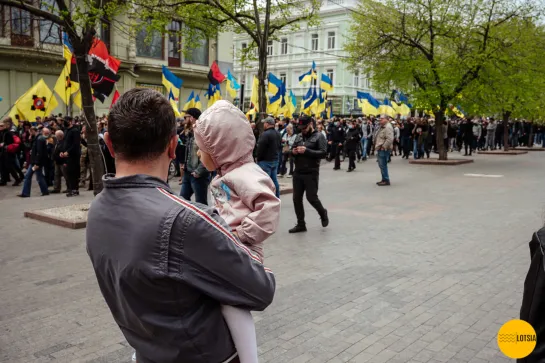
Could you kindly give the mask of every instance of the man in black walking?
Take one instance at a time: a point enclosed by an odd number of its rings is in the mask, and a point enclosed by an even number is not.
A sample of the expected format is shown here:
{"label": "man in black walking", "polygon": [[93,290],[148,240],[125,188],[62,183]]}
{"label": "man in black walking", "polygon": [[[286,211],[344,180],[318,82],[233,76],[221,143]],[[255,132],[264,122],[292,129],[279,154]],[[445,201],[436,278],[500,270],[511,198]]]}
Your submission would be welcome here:
{"label": "man in black walking", "polygon": [[79,195],[80,158],[81,148],[81,139],[80,130],[74,126],[74,122],[72,117],[66,115],[65,120],[65,127],[64,152],[60,153],[60,157],[65,159],[68,191],[65,196],[69,197]]}
{"label": "man in black walking", "polygon": [[297,218],[297,225],[288,231],[291,233],[306,232],[305,214],[303,204],[303,196],[305,192],[308,201],[317,211],[320,216],[323,227],[327,227],[329,223],[327,210],[323,206],[317,195],[318,191],[320,160],[326,157],[327,143],[325,137],[319,132],[314,129],[312,118],[306,115],[299,117],[298,127],[301,132],[296,137],[292,150],[294,157],[295,170],[293,176],[293,197],[294,207]]}

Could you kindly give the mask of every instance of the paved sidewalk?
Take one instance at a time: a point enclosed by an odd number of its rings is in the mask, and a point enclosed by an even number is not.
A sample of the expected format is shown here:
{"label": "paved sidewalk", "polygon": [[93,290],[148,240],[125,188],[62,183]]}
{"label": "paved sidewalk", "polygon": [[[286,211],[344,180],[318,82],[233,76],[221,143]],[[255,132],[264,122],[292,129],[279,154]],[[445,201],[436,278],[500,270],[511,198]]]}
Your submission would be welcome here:
{"label": "paved sidewalk", "polygon": [[[528,242],[532,233],[543,224],[545,200],[543,185],[545,174],[545,153],[529,153],[525,155],[508,157],[477,155],[474,164],[452,167],[410,165],[396,157],[390,165],[392,187],[378,188],[379,172],[374,158],[358,165],[355,172],[333,171],[330,163],[322,167],[319,194],[330,215],[330,228],[323,229],[314,210],[306,203],[308,234],[289,235],[287,231],[295,222],[291,194],[284,195],[280,229],[266,244],[266,265],[275,271],[278,287],[274,303],[264,312],[254,314],[258,331],[260,362],[310,362],[433,363],[442,362],[499,363],[508,361],[498,350],[494,337],[502,323],[518,316],[524,277],[529,263]],[[92,200],[89,194],[72,199],[62,196],[36,197],[20,200],[14,196],[20,189],[0,187],[0,362],[12,363],[45,362],[129,362],[131,351],[113,320],[101,296],[85,250],[84,230],[70,230],[23,218],[23,211]],[[33,195],[39,195],[38,188],[33,188]],[[491,179],[485,175],[502,175]]]}

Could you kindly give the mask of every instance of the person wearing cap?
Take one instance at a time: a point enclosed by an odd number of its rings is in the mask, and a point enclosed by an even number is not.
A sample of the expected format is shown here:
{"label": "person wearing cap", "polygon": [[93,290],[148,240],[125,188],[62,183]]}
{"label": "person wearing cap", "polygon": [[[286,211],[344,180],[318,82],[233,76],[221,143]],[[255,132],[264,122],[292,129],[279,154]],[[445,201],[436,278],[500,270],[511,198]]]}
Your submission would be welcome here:
{"label": "person wearing cap", "polygon": [[277,198],[281,197],[277,178],[279,161],[279,155],[282,149],[280,133],[275,128],[276,121],[272,117],[268,117],[263,120],[264,130],[258,140],[256,155],[257,163],[272,180],[276,189],[275,193]]}
{"label": "person wearing cap", "polygon": [[293,233],[306,232],[305,213],[303,203],[303,196],[305,192],[308,201],[317,211],[321,219],[321,223],[323,227],[327,227],[329,223],[328,214],[318,197],[320,160],[326,157],[327,142],[323,134],[314,129],[312,117],[303,114],[299,119],[298,124],[298,128],[300,131],[295,140],[292,149],[295,167],[293,178],[293,197],[294,207],[297,218],[297,225],[288,232]]}
{"label": "person wearing cap", "polygon": [[376,184],[382,186],[390,186],[390,180],[388,172],[388,162],[393,145],[394,134],[393,129],[391,124],[388,120],[386,115],[380,115],[380,127],[377,133],[375,140],[375,149],[377,152],[377,158],[382,177],[381,181]]}
{"label": "person wearing cap", "polygon": [[[190,201],[193,194],[195,194],[195,199],[197,203],[207,205],[208,187],[210,180],[209,173],[200,160],[198,156],[198,147],[195,141],[193,131],[191,126],[191,130],[186,136],[186,145],[184,171],[182,179],[182,184],[180,194],[183,198]],[[196,108],[190,108],[185,111],[184,120],[193,126],[201,114],[200,110]]]}

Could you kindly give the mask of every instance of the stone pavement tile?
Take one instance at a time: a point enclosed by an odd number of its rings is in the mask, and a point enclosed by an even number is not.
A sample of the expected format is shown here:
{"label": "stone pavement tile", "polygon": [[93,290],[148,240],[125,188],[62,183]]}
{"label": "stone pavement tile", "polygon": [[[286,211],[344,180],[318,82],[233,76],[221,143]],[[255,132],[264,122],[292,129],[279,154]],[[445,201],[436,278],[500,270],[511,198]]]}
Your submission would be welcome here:
{"label": "stone pavement tile", "polygon": [[[334,173],[328,164],[321,172],[320,197],[330,212],[330,226],[323,230],[315,213],[306,202],[308,233],[290,236],[286,231],[295,223],[291,196],[283,197],[279,230],[267,241],[265,252],[267,263],[275,272],[277,283],[276,301],[264,312],[254,313],[261,362],[288,362],[313,356],[308,362],[374,361],[388,355],[388,363],[421,362],[427,350],[435,353],[427,362],[478,363],[507,362],[495,345],[495,336],[502,323],[518,315],[522,285],[528,267],[527,240],[542,223],[542,171],[545,166],[545,158],[527,155],[520,159],[507,161],[479,155],[475,164],[449,170],[409,166],[396,157],[391,161],[391,173],[396,182],[386,193],[375,187],[376,169],[374,164],[363,164],[365,171],[350,175]],[[49,362],[56,354],[59,362],[128,362],[131,352],[102,298],[85,250],[85,231],[66,230],[21,217],[24,211],[75,203],[62,196],[19,200],[13,195],[20,190],[0,188],[0,220],[11,228],[3,232],[0,242],[0,293],[11,297],[0,305],[0,363]],[[496,181],[463,176],[471,172],[506,175]],[[511,212],[508,224],[496,214],[509,204]],[[85,191],[77,202],[91,201],[92,196]],[[449,343],[444,348],[432,344],[438,341]],[[366,349],[379,351],[370,356]]]}
{"label": "stone pavement tile", "polygon": [[372,362],[372,358],[373,360],[375,357],[375,355],[364,352],[362,352],[350,360],[349,363],[359,363]]}

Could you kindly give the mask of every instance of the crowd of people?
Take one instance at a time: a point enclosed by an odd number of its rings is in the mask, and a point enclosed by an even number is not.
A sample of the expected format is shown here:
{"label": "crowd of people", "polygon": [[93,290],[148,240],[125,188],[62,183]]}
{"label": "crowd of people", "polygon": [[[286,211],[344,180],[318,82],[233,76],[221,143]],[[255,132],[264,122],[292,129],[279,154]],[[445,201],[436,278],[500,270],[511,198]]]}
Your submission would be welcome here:
{"label": "crowd of people", "polygon": [[[0,186],[5,186],[13,181],[12,186],[16,187],[23,183],[23,188],[18,196],[25,198],[31,195],[32,178],[35,174],[42,196],[58,193],[65,193],[67,197],[79,196],[79,188],[88,186],[91,191],[93,187],[89,156],[87,149],[87,128],[80,117],[63,116],[60,114],[42,118],[38,117],[32,121],[16,119],[17,123],[8,116],[0,121]],[[99,142],[102,153],[102,161],[105,165],[105,170],[110,173],[115,173],[115,165],[114,160],[105,146],[103,139],[104,133],[107,129],[107,116],[97,117],[97,127],[99,134]],[[62,187],[62,179],[65,179],[65,188]]]}

